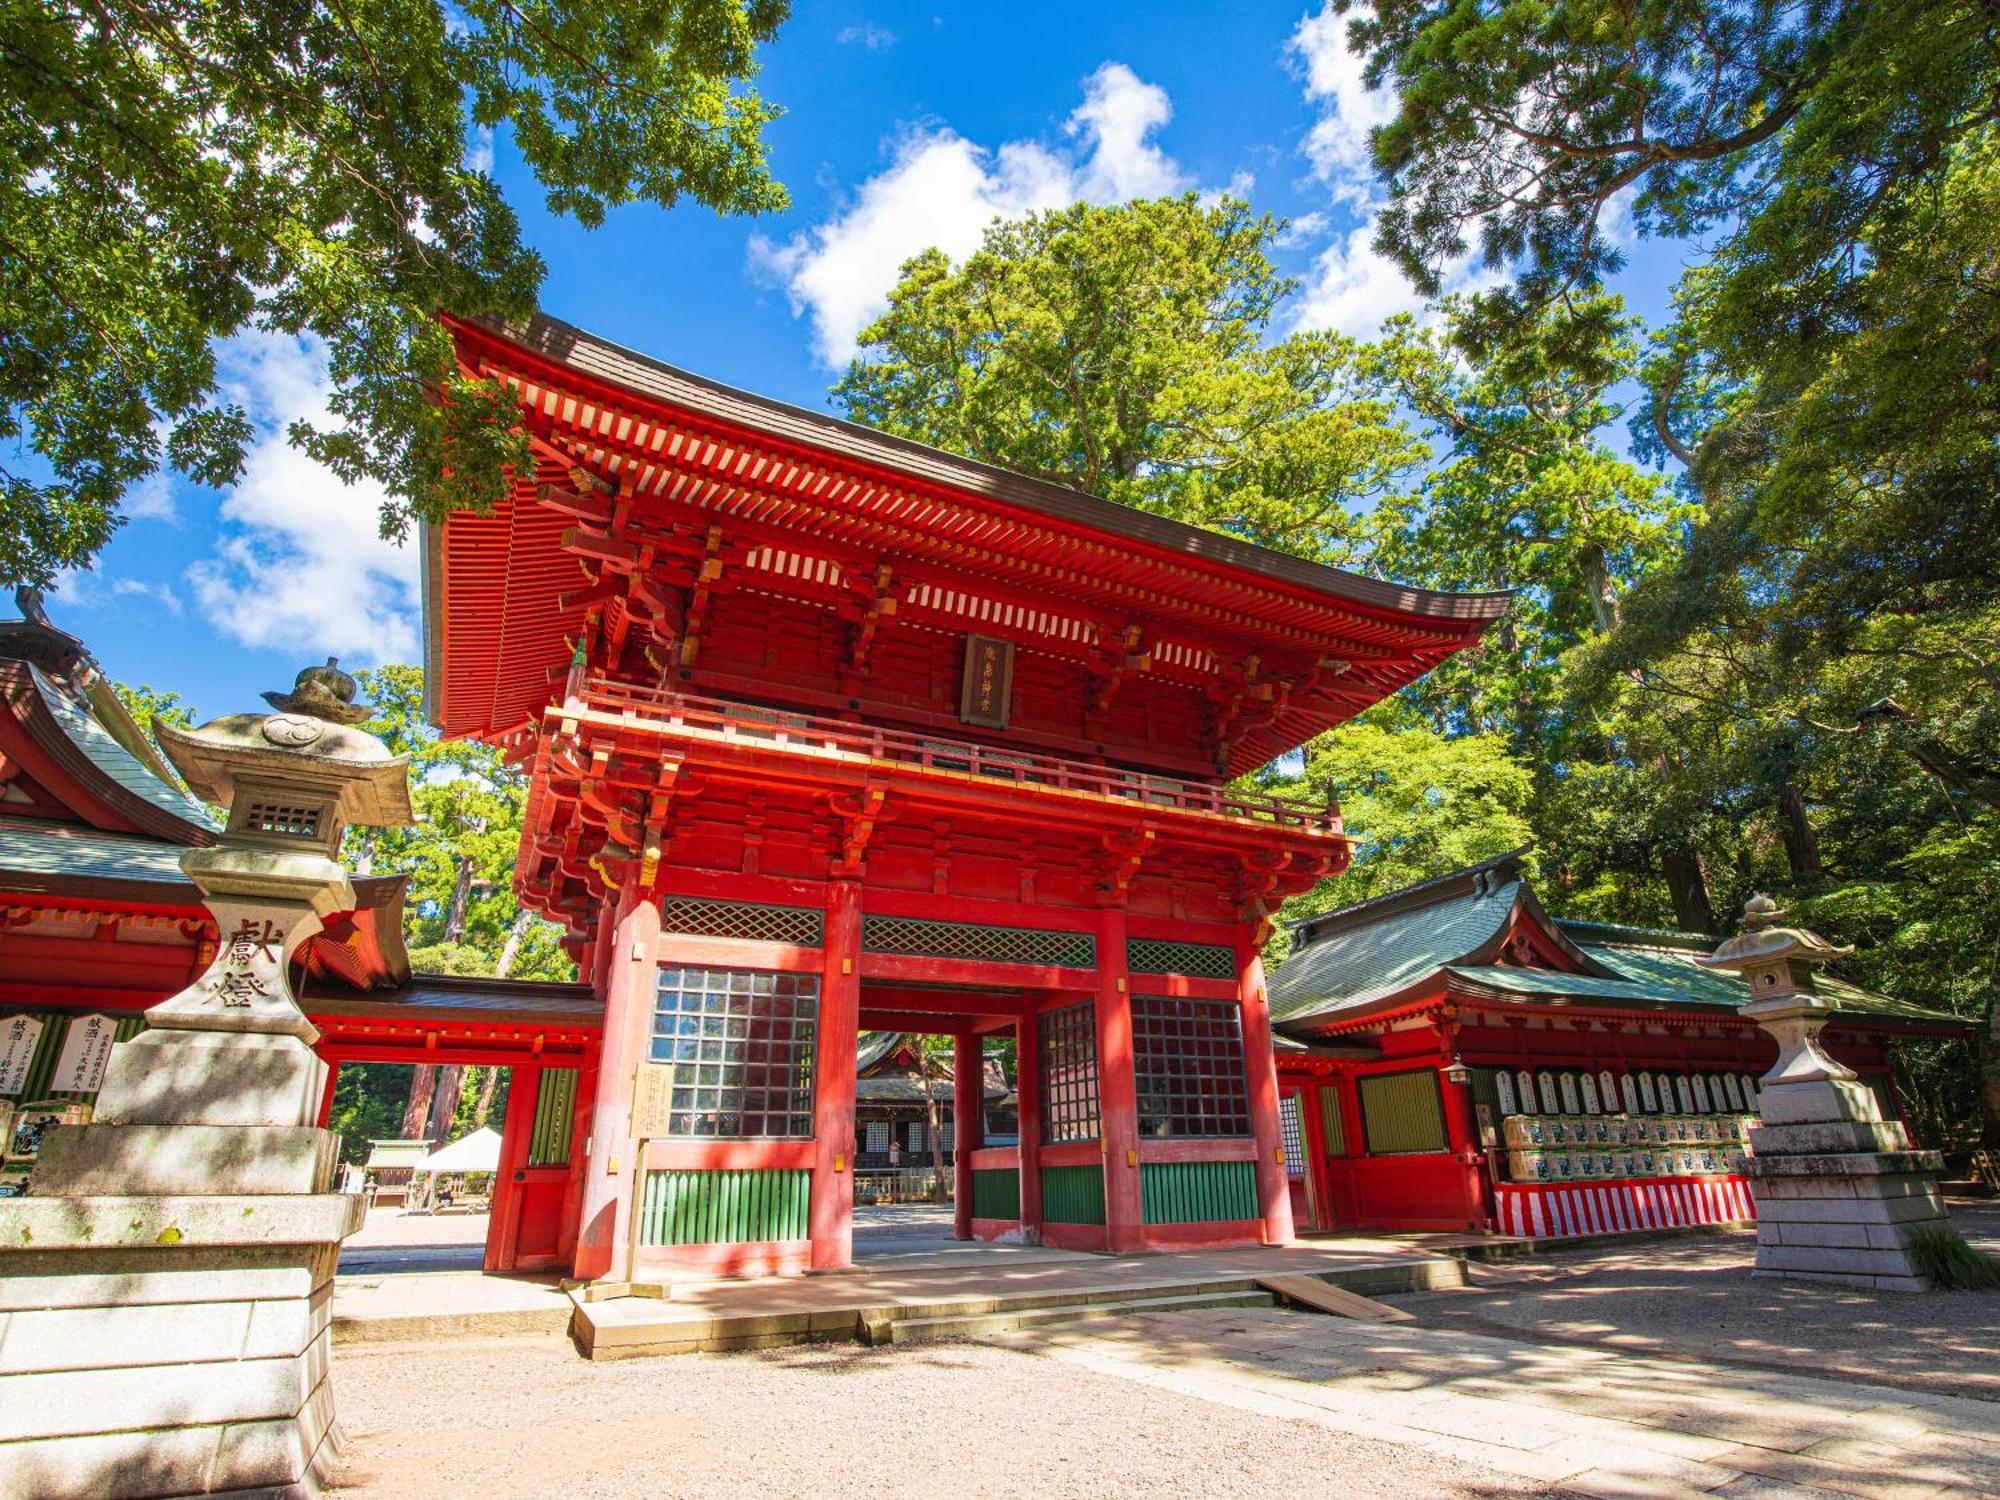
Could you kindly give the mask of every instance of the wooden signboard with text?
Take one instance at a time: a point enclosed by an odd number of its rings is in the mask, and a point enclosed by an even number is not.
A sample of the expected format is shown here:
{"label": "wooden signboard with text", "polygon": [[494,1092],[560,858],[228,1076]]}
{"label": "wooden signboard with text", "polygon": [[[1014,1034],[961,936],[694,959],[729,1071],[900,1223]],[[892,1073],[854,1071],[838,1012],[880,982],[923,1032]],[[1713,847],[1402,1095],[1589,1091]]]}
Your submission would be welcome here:
{"label": "wooden signboard with text", "polygon": [[634,1095],[630,1133],[635,1142],[663,1139],[670,1134],[671,1103],[675,1068],[672,1063],[644,1062],[639,1065]]}
{"label": "wooden signboard with text", "polygon": [[966,724],[1005,730],[1009,724],[1014,656],[1013,642],[968,633],[966,637],[965,659],[961,693],[960,718]]}

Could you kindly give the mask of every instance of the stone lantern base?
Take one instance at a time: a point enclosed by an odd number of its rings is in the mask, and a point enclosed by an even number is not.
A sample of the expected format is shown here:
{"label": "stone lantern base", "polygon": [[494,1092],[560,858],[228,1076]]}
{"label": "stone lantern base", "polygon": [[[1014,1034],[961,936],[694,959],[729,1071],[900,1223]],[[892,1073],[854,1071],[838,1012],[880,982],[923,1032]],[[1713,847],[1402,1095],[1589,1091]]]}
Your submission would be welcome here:
{"label": "stone lantern base", "polygon": [[1763,1122],[1749,1131],[1753,1155],[1747,1164],[1758,1211],[1755,1275],[1829,1281],[1883,1290],[1924,1291],[1930,1286],[1917,1270],[1908,1250],[1912,1233],[1925,1225],[1949,1225],[1937,1182],[1942,1163],[1938,1152],[1913,1150],[1902,1123],[1882,1120],[1871,1093],[1851,1080],[1829,1079],[1767,1085],[1759,1096]]}
{"label": "stone lantern base", "polygon": [[[212,1494],[312,1495],[321,1490],[332,1455],[333,1407],[329,1379],[331,1286],[341,1240],[360,1226],[365,1200],[331,1191],[339,1144],[333,1132],[298,1122],[318,1061],[298,1039],[168,1031],[138,1037],[100,1093],[100,1122],[48,1133],[33,1196],[10,1202],[0,1227],[0,1495],[115,1497]],[[175,1123],[171,1117],[204,1112],[229,1123]]]}

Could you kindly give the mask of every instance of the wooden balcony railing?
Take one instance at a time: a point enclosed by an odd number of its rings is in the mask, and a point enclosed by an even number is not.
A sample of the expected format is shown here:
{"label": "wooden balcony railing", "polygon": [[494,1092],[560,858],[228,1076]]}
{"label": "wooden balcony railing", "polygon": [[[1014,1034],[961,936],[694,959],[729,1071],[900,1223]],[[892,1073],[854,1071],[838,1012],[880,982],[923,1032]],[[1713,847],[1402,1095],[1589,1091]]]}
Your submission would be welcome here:
{"label": "wooden balcony railing", "polygon": [[923,770],[977,776],[1020,785],[1143,802],[1162,807],[1325,833],[1340,832],[1339,810],[1120,768],[1027,752],[644,687],[593,676],[584,686],[584,702],[589,709],[724,739],[747,741],[814,754],[852,755]]}

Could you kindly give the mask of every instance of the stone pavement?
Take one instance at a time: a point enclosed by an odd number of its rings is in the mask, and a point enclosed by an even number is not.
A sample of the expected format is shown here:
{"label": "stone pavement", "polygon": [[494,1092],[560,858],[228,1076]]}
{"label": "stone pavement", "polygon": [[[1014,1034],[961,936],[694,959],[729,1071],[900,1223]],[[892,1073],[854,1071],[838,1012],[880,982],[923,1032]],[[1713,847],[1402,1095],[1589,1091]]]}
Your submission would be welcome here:
{"label": "stone pavement", "polygon": [[1304,1422],[1479,1465],[1522,1486],[1589,1496],[1866,1496],[1873,1500],[2000,1495],[2000,1404],[1600,1349],[1547,1346],[1412,1324],[1363,1324],[1276,1310],[1196,1311],[1000,1336],[1005,1346],[1246,1411]]}

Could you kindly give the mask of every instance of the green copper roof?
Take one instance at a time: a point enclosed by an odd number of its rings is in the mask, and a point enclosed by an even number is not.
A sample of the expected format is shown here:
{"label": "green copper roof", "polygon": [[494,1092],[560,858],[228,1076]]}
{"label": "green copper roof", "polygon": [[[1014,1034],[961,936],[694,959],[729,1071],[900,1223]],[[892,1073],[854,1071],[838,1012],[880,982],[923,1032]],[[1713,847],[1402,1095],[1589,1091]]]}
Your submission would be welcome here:
{"label": "green copper roof", "polygon": [[1522,888],[1518,878],[1484,888],[1477,883],[1464,892],[1402,909],[1388,906],[1377,920],[1355,923],[1295,951],[1270,980],[1269,993],[1273,1021],[1284,1022],[1350,1009],[1398,992],[1479,951],[1500,933]]}
{"label": "green copper roof", "polygon": [[193,887],[178,865],[187,847],[155,839],[108,833],[19,817],[0,817],[0,871],[17,876],[165,883],[187,886],[193,901]]}
{"label": "green copper roof", "polygon": [[206,805],[158,775],[129,752],[92,716],[86,707],[28,663],[33,680],[51,714],[73,745],[105,775],[129,792],[177,818],[208,831],[219,831],[222,826]]}
{"label": "green copper roof", "polygon": [[[1712,953],[1721,938],[1549,919],[1521,877],[1521,850],[1462,871],[1298,923],[1301,945],[1273,975],[1269,988],[1273,1020],[1309,1036],[1313,1024],[1356,1012],[1410,990],[1476,989],[1491,999],[1598,1001],[1637,1008],[1704,1007],[1733,1012],[1749,1000],[1749,989],[1736,975],[1701,968],[1692,960]],[[1491,964],[1500,934],[1516,909],[1579,960],[1575,971]],[[1957,1017],[1857,987],[1822,972],[1817,991],[1837,1012],[1908,1021],[1953,1024]]]}

